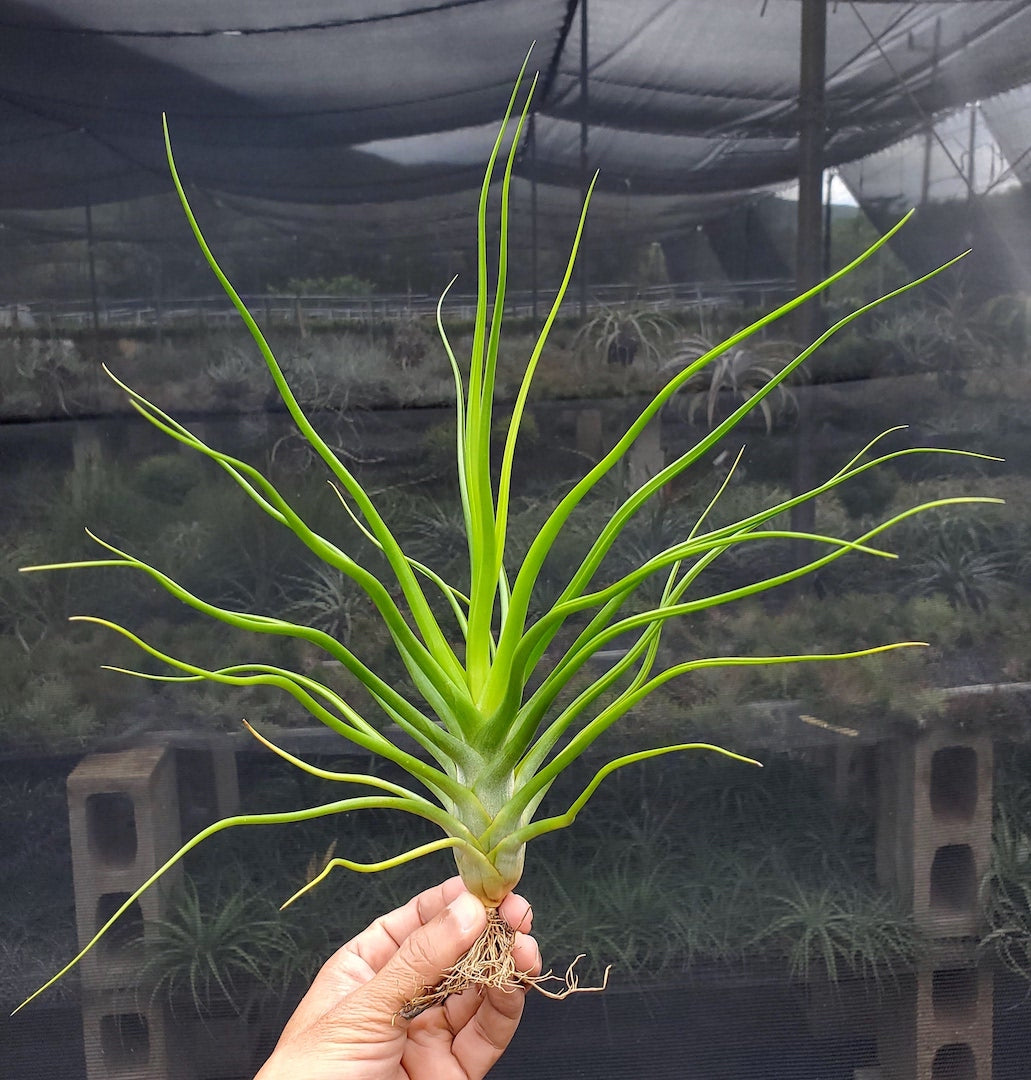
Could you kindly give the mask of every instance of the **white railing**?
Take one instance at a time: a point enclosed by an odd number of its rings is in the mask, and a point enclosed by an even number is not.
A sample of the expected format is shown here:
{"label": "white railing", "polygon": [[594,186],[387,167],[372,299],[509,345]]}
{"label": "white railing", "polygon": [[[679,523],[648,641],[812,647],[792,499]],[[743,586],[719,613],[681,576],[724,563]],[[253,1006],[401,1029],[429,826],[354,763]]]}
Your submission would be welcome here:
{"label": "white railing", "polygon": [[[239,318],[227,297],[219,296],[156,300],[143,299],[99,300],[95,306],[90,300],[0,303],[0,328],[70,331],[92,327],[151,328],[164,329],[235,326]],[[379,294],[358,297],[269,295],[244,295],[245,303],[263,326],[286,325],[302,326],[432,317],[439,298],[428,294]],[[786,280],[679,284],[637,288],[625,285],[591,285],[588,307],[592,310],[607,306],[630,306],[672,311],[719,305],[737,299],[764,306],[792,291],[793,282]],[[445,308],[449,319],[472,319],[475,313],[475,295],[449,295]],[[505,312],[510,316],[529,317],[534,314],[533,295],[527,290],[508,293]],[[575,315],[579,309],[575,290],[570,290],[563,309],[566,315]],[[536,314],[543,316],[552,298],[548,293],[539,294]]]}

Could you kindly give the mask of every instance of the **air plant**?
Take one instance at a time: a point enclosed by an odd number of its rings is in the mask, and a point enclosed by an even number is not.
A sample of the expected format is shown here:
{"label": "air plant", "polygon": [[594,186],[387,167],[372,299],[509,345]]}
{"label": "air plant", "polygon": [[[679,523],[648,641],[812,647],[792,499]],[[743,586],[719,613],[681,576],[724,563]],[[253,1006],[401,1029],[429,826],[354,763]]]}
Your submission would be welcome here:
{"label": "air plant", "polygon": [[604,306],[579,329],[574,339],[574,345],[581,346],[588,344],[606,357],[609,363],[630,366],[641,350],[647,358],[657,359],[659,355],[658,341],[662,335],[675,329],[675,323],[658,312],[632,304],[624,305]]}
{"label": "air plant", "polygon": [[216,1002],[227,1004],[236,1015],[244,1015],[250,997],[241,993],[241,987],[264,984],[264,989],[271,990],[270,976],[277,964],[293,953],[293,944],[269,902],[242,887],[216,899],[213,912],[207,911],[193,879],[187,876],[172,900],[168,916],[154,921],[154,941],[136,940],[148,948],[141,968],[142,980],[150,986],[151,1000],[161,995],[167,998],[174,1014],[176,1003],[186,1000],[198,1016],[208,1016]]}
{"label": "air plant", "polygon": [[[821,343],[879,301],[845,317],[792,359],[713,430],[621,501],[555,600],[533,616],[544,561],[579,504],[617,466],[646,426],[696,373],[837,280],[883,245],[892,232],[846,268],[717,346],[671,378],[607,454],[558,500],[515,566],[505,566],[516,447],[533,377],[571,278],[590,196],[585,201],[564,275],[526,366],[498,461],[492,460],[493,399],[505,298],[511,178],[530,100],[516,110],[525,61],[486,169],[477,209],[478,288],[471,356],[465,374],[451,347],[438,303],[436,324],[455,379],[458,483],[470,562],[467,595],[402,549],[371,496],[315,429],[296,400],[264,336],[208,248],[176,170],[166,123],[165,141],[171,175],[198,245],[250,332],[295,425],[329,470],[342,507],[389,569],[376,576],[362,561],[307,524],[272,481],[248,463],[216,449],[118,379],[135,410],[164,434],[216,462],[251,500],[328,566],[353,581],[375,606],[421,701],[408,700],[342,642],[317,627],[220,606],[188,591],[164,572],[89,533],[108,554],[95,560],[27,568],[121,567],[144,572],[187,606],[234,628],[297,639],[316,647],[356,676],[391,727],[381,730],[328,686],[309,675],[262,663],[207,667],[170,655],[132,631],[107,620],[88,618],[117,632],[179,674],[126,673],[167,682],[211,681],[231,686],[273,686],[285,691],[345,741],[402,769],[411,779],[406,785],[371,773],[331,773],[281,750],[248,725],[257,740],[299,768],[357,793],[303,810],[231,816],[200,831],[138,888],[75,958],[32,997],[67,972],[160,876],[204,840],[229,828],[299,822],[375,807],[425,818],[441,829],[440,838],[369,864],[336,855],[288,904],[322,881],[336,867],[369,874],[450,848],[466,886],[489,910],[487,937],[469,956],[494,958],[490,971],[463,969],[441,989],[430,988],[402,1015],[411,1015],[464,985],[520,979],[507,955],[512,933],[493,910],[521,879],[527,843],[570,825],[607,777],[628,765],[675,752],[707,749],[747,763],[752,759],[706,743],[686,742],[641,749],[608,760],[564,810],[544,817],[537,814],[554,781],[648,695],[673,679],[711,668],[840,660],[920,643],[896,642],[850,652],[779,656],[717,656],[657,665],[667,622],[795,581],[851,552],[893,559],[871,542],[890,525],[935,506],[986,499],[946,498],[912,507],[850,539],[794,532],[769,524],[776,517],[887,461],[926,450],[918,447],[872,456],[877,439],[816,487],[719,528],[706,521],[726,482],[687,534],[635,568],[605,581],[601,565],[623,529],[661,488],[712,450],[723,436],[767,399]],[[801,565],[734,589],[706,593],[703,573],[728,550],[773,539],[809,539],[815,553]],[[487,268],[488,198],[496,167],[501,169],[499,252],[492,300]],[[643,585],[662,581],[658,602],[638,603]],[[513,115],[515,130],[505,159],[501,150]]]}
{"label": "air plant", "polygon": [[[737,399],[746,401],[769,383],[783,364],[796,351],[790,342],[778,342],[739,345],[724,352],[704,370],[698,370],[684,390],[686,394],[693,394],[686,410],[686,421],[693,423],[697,412],[704,404],[707,426],[713,427],[721,410],[721,399],[731,402]],[[767,434],[797,414],[797,399],[788,385],[779,382],[775,391],[757,404]],[[684,338],[676,344],[672,358],[663,365],[663,370],[681,370],[694,364],[697,359],[711,353],[715,344],[704,335],[698,334]]]}

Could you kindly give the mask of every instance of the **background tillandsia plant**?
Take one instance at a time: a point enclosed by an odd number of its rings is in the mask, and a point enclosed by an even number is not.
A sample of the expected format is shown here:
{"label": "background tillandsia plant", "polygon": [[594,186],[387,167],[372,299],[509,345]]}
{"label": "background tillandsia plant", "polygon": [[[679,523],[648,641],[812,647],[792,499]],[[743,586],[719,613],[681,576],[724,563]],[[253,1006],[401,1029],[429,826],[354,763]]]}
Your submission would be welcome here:
{"label": "background tillandsia plant", "polygon": [[[451,347],[438,304],[438,328],[454,376],[457,418],[456,450],[461,509],[468,549],[469,585],[465,594],[402,549],[375,501],[308,420],[261,331],[208,248],[176,170],[166,126],[166,145],[172,177],[200,249],[248,327],[296,427],[329,472],[343,509],[390,571],[379,575],[306,522],[270,479],[245,461],[218,450],[120,381],[135,410],[166,435],[215,462],[264,513],[291,532],[330,570],[352,581],[373,604],[422,701],[405,698],[342,641],[312,625],[234,609],[197,596],[157,568],[92,535],[107,557],[31,568],[121,567],[143,571],[186,606],[237,629],[298,639],[324,652],[359,680],[376,708],[405,738],[388,735],[338,693],[311,675],[259,662],[207,668],[171,655],[121,625],[97,619],[179,674],[130,673],[146,679],[279,687],[348,742],[405,770],[410,786],[369,773],[340,773],[317,768],[252,734],[299,769],[346,786],[357,794],[304,810],[229,817],[201,831],[135,892],[78,955],[40,991],[64,974],[165,871],[205,839],[229,827],[297,822],[368,808],[391,809],[426,819],[441,828],[442,837],[371,864],[336,856],[293,900],[337,867],[370,873],[451,848],[463,880],[488,908],[495,907],[520,880],[527,843],[571,824],[607,776],[628,765],[675,752],[699,748],[750,761],[718,746],[687,742],[641,749],[605,763],[563,812],[540,818],[537,813],[553,782],[609,729],[656,690],[674,678],[714,668],[840,660],[918,644],[895,642],[851,652],[768,656],[714,656],[660,666],[660,643],[668,621],[794,582],[847,554],[894,558],[872,543],[888,527],[924,510],[955,503],[999,501],[964,496],[923,502],[848,539],[775,528],[772,519],[887,462],[911,454],[964,452],[912,448],[874,455],[879,436],[816,487],[717,528],[709,520],[726,480],[686,535],[630,570],[611,571],[605,561],[620,533],[663,487],[712,450],[725,435],[766,400],[817,347],[883,298],[843,318],[789,361],[702,439],[622,499],[553,603],[542,605],[537,594],[545,560],[579,505],[616,466],[673,395],[700,371],[843,276],[883,245],[891,234],[834,276],[708,351],[669,380],[615,444],[553,507],[514,569],[510,567],[509,514],[517,446],[532,381],[570,280],[587,209],[586,200],[564,275],[524,370],[499,458],[493,460],[494,394],[505,299],[510,183],[530,96],[517,116],[501,175],[499,247],[495,280],[487,280],[488,197],[523,81],[525,62],[487,166],[478,203],[478,294],[471,354],[465,371]],[[729,590],[706,592],[705,573],[728,550],[775,539],[811,542],[809,561]],[[612,659],[615,640],[626,648]]]}

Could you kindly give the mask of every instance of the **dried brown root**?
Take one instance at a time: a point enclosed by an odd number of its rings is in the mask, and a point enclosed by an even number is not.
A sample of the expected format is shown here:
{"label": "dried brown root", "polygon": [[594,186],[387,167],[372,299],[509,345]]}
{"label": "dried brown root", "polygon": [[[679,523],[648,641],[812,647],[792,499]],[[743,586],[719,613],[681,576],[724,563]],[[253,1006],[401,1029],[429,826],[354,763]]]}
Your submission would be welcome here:
{"label": "dried brown root", "polygon": [[[562,1000],[574,993],[599,992],[606,989],[611,967],[606,967],[601,986],[581,987],[574,969],[583,955],[577,956],[569,966],[563,978],[549,971],[539,976],[531,976],[517,970],[512,953],[516,932],[496,910],[489,909],[486,928],[464,957],[450,969],[436,986],[424,988],[404,1005],[397,1016],[405,1020],[411,1020],[427,1009],[442,1004],[450,995],[460,993],[472,987],[499,989],[509,993],[521,987],[532,988],[554,1000]],[[561,990],[549,990],[544,986],[550,982],[564,983]]]}

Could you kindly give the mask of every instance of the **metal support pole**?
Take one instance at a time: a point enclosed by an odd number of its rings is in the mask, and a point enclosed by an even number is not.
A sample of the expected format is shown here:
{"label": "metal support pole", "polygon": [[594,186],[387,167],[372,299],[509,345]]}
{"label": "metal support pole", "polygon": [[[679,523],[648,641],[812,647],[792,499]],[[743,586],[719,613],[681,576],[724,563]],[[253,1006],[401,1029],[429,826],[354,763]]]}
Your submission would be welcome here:
{"label": "metal support pole", "polygon": [[[797,222],[796,287],[801,292],[821,281],[823,249],[823,175],[825,131],[826,0],[802,0],[801,19],[799,110],[799,180]],[[812,408],[803,387],[798,394],[798,421],[792,483],[795,494],[808,490],[813,486]],[[796,334],[804,346],[813,341],[822,330],[823,313],[820,299],[815,299],[797,309],[795,322]],[[797,531],[813,531],[816,509],[811,500],[792,510],[792,528]]]}
{"label": "metal support pole", "polygon": [[95,333],[99,332],[100,323],[95,262],[93,225],[91,204],[87,202],[85,206],[85,222],[87,253],[88,272],[89,280],[93,329]]}
{"label": "metal support pole", "polygon": [[[579,0],[581,49],[580,54],[580,154],[579,158],[581,197],[581,209],[586,201],[589,182],[588,171],[588,6],[587,0]],[[586,320],[588,298],[588,268],[586,254],[586,243],[581,247],[578,269],[579,312],[581,320]]]}
{"label": "metal support pole", "polygon": [[969,104],[969,128],[967,158],[967,173],[965,178],[967,189],[966,212],[966,246],[971,248],[975,246],[977,204],[976,199],[976,152],[979,103],[975,101]]}
{"label": "metal support pole", "polygon": [[[832,236],[833,206],[832,199],[834,175],[833,170],[827,170],[824,201],[824,212],[822,246],[822,270],[821,277],[825,279],[830,276],[832,260]],[[823,293],[825,300],[830,298],[830,288]]]}
{"label": "metal support pole", "polygon": [[968,203],[972,203],[975,195],[976,173],[975,167],[976,161],[977,118],[978,102],[971,102],[969,106],[969,127],[967,173],[966,179]]}
{"label": "metal support pole", "polygon": [[[799,177],[797,239],[796,284],[801,292],[821,280],[823,195],[823,165],[825,134],[825,108],[824,91],[826,35],[826,8],[824,0],[803,0],[799,108]],[[807,328],[818,327],[819,311],[817,304],[808,304],[799,309],[806,314],[802,321],[807,330],[803,335],[808,342],[813,336]]]}
{"label": "metal support pole", "polygon": [[531,204],[530,208],[531,222],[531,303],[532,316],[535,321],[538,316],[538,245],[539,241],[538,228],[537,148],[536,143],[536,112],[531,112],[529,119],[528,135],[531,193]]}
{"label": "metal support pole", "polygon": [[156,344],[160,347],[163,343],[163,298],[164,292],[163,269],[163,261],[160,254],[156,257],[154,273],[155,293],[155,336]]}
{"label": "metal support pole", "polygon": [[[934,138],[934,121],[929,116],[925,136],[920,205],[925,205],[928,200],[929,194],[931,163]],[[935,24],[931,61],[931,82],[935,81],[937,74],[941,41],[941,18],[937,17]]]}

